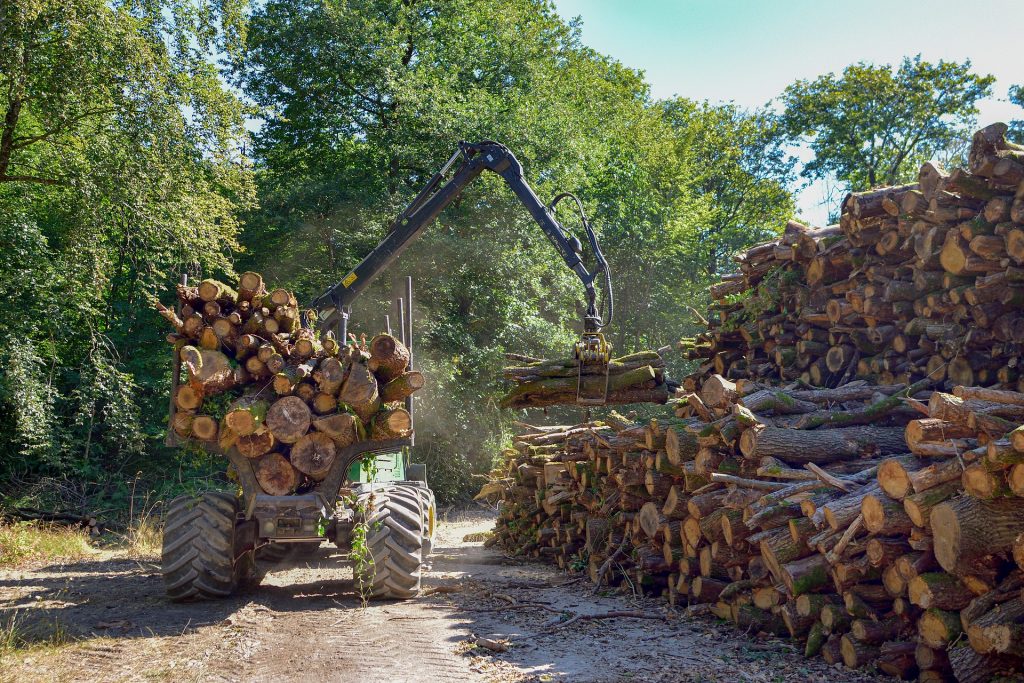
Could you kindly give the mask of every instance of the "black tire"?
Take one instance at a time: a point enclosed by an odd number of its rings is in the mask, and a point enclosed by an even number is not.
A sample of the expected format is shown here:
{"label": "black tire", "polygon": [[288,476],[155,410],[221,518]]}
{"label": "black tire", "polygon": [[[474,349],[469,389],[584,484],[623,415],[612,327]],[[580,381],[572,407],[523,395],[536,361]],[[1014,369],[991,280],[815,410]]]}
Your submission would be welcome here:
{"label": "black tire", "polygon": [[[422,563],[423,513],[416,496],[411,496],[400,487],[383,487],[362,493],[356,507],[365,511],[362,521],[366,524],[365,557],[354,557],[354,570],[356,585],[361,594],[372,599],[410,599],[420,592]],[[416,500],[416,509],[411,509],[410,500]]]}
{"label": "black tire", "polygon": [[427,562],[432,550],[436,519],[436,513],[433,493],[426,487],[413,483],[413,484],[402,482],[391,486],[391,495],[396,502],[405,505],[412,512],[421,514],[422,518],[421,528],[422,532],[421,544],[423,561]]}
{"label": "black tire", "polygon": [[434,493],[428,488],[424,488],[416,487],[414,490],[420,495],[423,505],[424,517],[423,556],[425,561],[432,552],[432,548],[436,529],[436,503]]}
{"label": "black tire", "polygon": [[162,570],[167,596],[174,601],[203,600],[228,597],[251,570],[251,553],[247,553],[235,563],[235,521],[239,506],[237,498],[231,494],[220,492],[207,492],[198,497],[182,496],[172,501],[165,519],[162,552]]}

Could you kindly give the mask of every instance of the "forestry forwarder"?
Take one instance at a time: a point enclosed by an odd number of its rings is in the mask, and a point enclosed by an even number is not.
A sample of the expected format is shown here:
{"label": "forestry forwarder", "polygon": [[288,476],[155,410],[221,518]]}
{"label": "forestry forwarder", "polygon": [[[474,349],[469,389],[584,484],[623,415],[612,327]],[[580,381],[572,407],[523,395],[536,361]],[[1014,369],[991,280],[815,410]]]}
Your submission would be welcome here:
{"label": "forestry forwarder", "polygon": [[[273,497],[263,492],[243,457],[232,448],[223,454],[234,464],[242,490],[241,499],[219,491],[196,498],[184,496],[172,501],[165,524],[163,572],[169,597],[177,600],[223,597],[232,593],[240,582],[260,576],[266,564],[310,557],[325,540],[351,552],[357,585],[371,597],[406,599],[418,594],[423,563],[430,552],[435,523],[434,495],[427,486],[425,466],[407,463],[413,436],[401,439],[359,442],[340,451],[328,475],[309,493]],[[522,166],[508,148],[491,140],[475,144],[464,142],[394,222],[387,236],[355,269],[313,302],[321,331],[334,330],[337,339],[346,340],[351,306],[356,297],[404,251],[463,190],[485,170],[499,174],[533,217],[568,266],[583,283],[587,300],[582,334],[574,349],[579,369],[577,403],[587,406],[605,403],[610,347],[600,330],[610,323],[613,311],[610,271],[578,198],[562,192],[548,205],[543,204],[523,177]],[[584,263],[581,240],[565,231],[553,214],[558,203],[567,198],[574,201],[595,262],[593,273]],[[412,369],[412,284],[408,278],[404,296],[396,299],[400,339],[410,351],[409,369]],[[598,307],[595,281],[602,276],[605,290],[603,304]],[[461,157],[461,162],[449,181],[443,179]],[[408,397],[406,409],[413,415],[412,397]]]}

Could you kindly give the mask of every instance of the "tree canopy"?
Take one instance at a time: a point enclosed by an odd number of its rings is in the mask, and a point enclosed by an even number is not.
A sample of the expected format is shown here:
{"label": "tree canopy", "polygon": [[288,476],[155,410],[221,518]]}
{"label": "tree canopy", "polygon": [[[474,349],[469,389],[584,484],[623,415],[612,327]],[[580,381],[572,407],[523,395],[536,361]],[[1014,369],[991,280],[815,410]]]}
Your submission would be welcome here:
{"label": "tree canopy", "polygon": [[791,135],[808,141],[815,157],[803,167],[802,175],[813,179],[832,175],[855,191],[914,179],[920,164],[969,138],[978,111],[976,102],[991,94],[994,76],[972,74],[970,60],[961,63],[940,61],[935,65],[918,57],[905,58],[898,67],[860,63],[847,67],[840,76],[830,73],[813,80],[799,80],[787,87],[780,100],[785,109],[784,123]]}
{"label": "tree canopy", "polygon": [[8,473],[71,473],[93,483],[157,453],[169,379],[163,333],[149,309],[148,296],[165,291],[179,272],[229,272],[238,243],[239,214],[254,198],[250,169],[239,151],[244,108],[224,85],[210,55],[224,48],[217,14],[205,5],[184,0],[109,3],[104,0],[13,0],[0,7],[0,291],[18,312],[0,336],[0,448],[11,455],[2,465]]}

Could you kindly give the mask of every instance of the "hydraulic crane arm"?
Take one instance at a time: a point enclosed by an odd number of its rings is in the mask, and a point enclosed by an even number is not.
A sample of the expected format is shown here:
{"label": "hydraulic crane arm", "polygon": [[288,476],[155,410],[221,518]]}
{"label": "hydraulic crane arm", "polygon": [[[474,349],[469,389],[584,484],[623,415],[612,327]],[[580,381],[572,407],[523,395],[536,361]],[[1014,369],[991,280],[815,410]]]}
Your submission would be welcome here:
{"label": "hydraulic crane arm", "polygon": [[[459,149],[430,180],[427,185],[393,223],[389,233],[380,244],[337,284],[329,289],[312,303],[320,314],[320,326],[329,329],[341,322],[344,333],[350,306],[357,296],[400,255],[473,180],[486,170],[500,175],[523,204],[551,242],[568,267],[579,277],[584,286],[586,298],[586,314],[584,320],[584,333],[596,334],[611,321],[613,307],[609,269],[594,233],[586,219],[579,200],[569,193],[558,195],[549,207],[544,205],[524,178],[522,166],[509,149],[497,142],[486,141],[475,144],[460,142]],[[554,216],[554,208],[564,197],[575,200],[595,261],[595,269],[592,273],[584,264],[580,240],[567,233]],[[603,316],[598,308],[595,281],[600,275],[604,277],[607,316]],[[444,182],[444,178],[461,157],[461,161],[449,181]]]}

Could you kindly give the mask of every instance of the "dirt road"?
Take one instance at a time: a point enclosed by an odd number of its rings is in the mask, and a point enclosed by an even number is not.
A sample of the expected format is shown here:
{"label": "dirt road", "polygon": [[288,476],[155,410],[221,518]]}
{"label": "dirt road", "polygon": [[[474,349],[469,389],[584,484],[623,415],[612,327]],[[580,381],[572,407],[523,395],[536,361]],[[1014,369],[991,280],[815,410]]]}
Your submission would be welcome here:
{"label": "dirt road", "polygon": [[[818,659],[808,662],[780,641],[745,638],[710,618],[665,614],[663,603],[644,603],[620,595],[592,597],[590,588],[544,565],[514,561],[463,537],[490,528],[492,519],[476,512],[442,523],[426,585],[429,595],[412,602],[360,605],[349,572],[324,555],[309,563],[271,573],[260,588],[220,602],[183,605],[166,603],[157,564],[103,553],[88,561],[0,573],[0,618],[9,619],[14,612],[20,631],[68,641],[62,645],[39,646],[11,653],[0,664],[0,680],[7,681],[324,681],[477,681],[830,681],[870,680],[867,676],[827,667]],[[659,619],[578,620],[561,628],[554,625],[574,615],[639,609]],[[498,654],[475,645],[479,637],[509,641],[509,651]]]}

